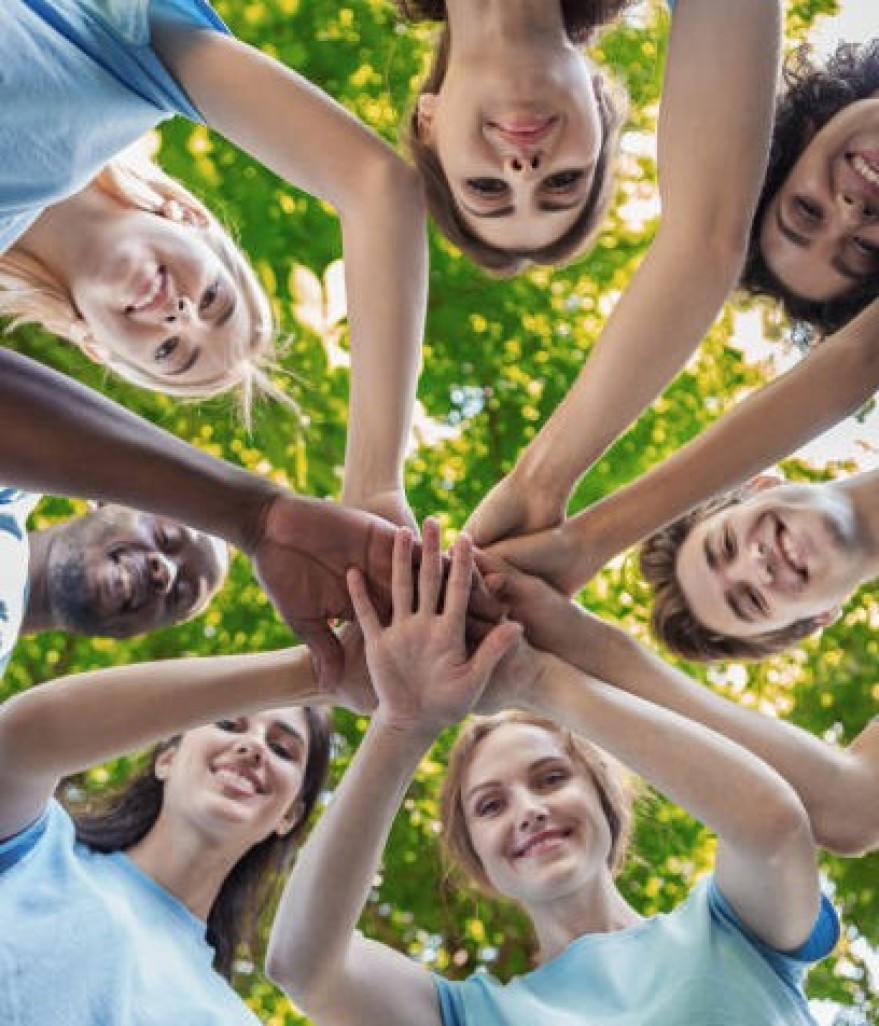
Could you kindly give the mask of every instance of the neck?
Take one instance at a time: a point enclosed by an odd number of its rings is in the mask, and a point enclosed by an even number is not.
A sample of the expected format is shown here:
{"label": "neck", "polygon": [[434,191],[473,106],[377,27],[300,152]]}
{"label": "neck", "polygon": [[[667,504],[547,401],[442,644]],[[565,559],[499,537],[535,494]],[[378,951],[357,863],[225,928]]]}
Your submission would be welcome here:
{"label": "neck", "polygon": [[59,525],[53,528],[29,533],[28,598],[22,626],[22,634],[28,634],[57,629],[61,626],[57,621],[51,604],[48,585],[48,575],[49,557],[54,538],[63,525]]}
{"label": "neck", "polygon": [[92,181],[76,194],[44,210],[34,223],[15,244],[17,250],[38,260],[60,281],[69,282],[73,270],[82,265],[86,246],[93,248],[94,235],[102,225],[114,219],[122,209],[117,201]]}
{"label": "neck", "polygon": [[177,825],[172,829],[166,817],[160,815],[154,826],[142,840],[127,850],[126,854],[139,868],[180,901],[199,919],[206,921],[223,883],[244,852],[214,843],[193,831],[182,832]]}
{"label": "neck", "polygon": [[642,920],[619,893],[609,871],[604,869],[601,878],[572,895],[568,894],[544,903],[526,905],[526,910],[534,926],[539,945],[538,962],[543,964],[557,957],[575,940],[583,935],[615,932],[635,925]]}
{"label": "neck", "polygon": [[[571,45],[566,31],[560,2],[544,0],[447,0],[446,7],[452,46],[450,55],[478,49],[489,45],[493,51],[499,46],[518,45],[531,49],[550,43],[554,45]],[[487,51],[483,49],[481,55],[484,60]]]}
{"label": "neck", "polygon": [[846,496],[851,504],[855,523],[855,531],[863,552],[863,581],[879,576],[879,469],[855,475],[834,485]]}

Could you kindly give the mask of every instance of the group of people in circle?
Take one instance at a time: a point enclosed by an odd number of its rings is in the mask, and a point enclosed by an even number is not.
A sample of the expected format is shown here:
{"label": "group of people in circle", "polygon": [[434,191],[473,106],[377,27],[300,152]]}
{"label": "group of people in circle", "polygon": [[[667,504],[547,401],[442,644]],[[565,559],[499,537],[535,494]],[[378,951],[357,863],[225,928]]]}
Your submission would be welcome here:
{"label": "group of people in circle", "polygon": [[[341,219],[352,363],[343,502],[306,498],[194,448],[72,380],[10,350],[0,351],[0,658],[6,667],[19,634],[50,629],[122,639],[198,615],[224,581],[231,544],[249,557],[267,596],[305,644],[278,651],[143,663],[60,678],[17,693],[0,707],[0,1019],[19,1024],[254,1023],[229,983],[237,956],[260,952],[260,926],[286,877],[266,956],[266,971],[319,1026],[339,1024],[804,1024],[813,1022],[802,987],[807,968],[835,947],[839,919],[818,885],[817,849],[853,857],[879,847],[879,731],[874,720],[846,750],[718,696],[571,599],[611,557],[642,540],[641,568],[655,591],[652,626],[669,649],[691,660],[756,659],[784,650],[832,621],[851,592],[879,575],[879,472],[807,486],[754,475],[864,405],[879,384],[879,39],[843,44],[824,62],[802,52],[780,71],[781,3],[764,0],[674,2],[658,129],[659,229],[567,397],[477,509],[446,556],[434,518],[418,532],[403,489],[403,462],[417,384],[427,293],[427,220],[488,273],[512,275],[586,255],[613,197],[615,155],[626,106],[619,86],[587,56],[600,31],[626,15],[625,0],[397,0],[400,18],[438,22],[435,58],[408,121],[407,161],[327,95],[273,58],[234,38],[206,0],[13,0],[0,10],[3,169],[0,173],[0,310],[12,327],[35,322],[137,386],[196,399],[238,388],[246,412],[257,389],[273,393],[273,308],[256,272],[220,221],[183,185],[125,147],[175,114],[214,128],[288,182],[331,204]],[[447,852],[482,891],[518,902],[535,927],[535,969],[507,983],[483,973],[452,983],[356,929],[405,790],[438,735],[473,712],[451,751],[440,821]],[[735,286],[775,298],[816,340],[810,355],[649,473],[568,519],[567,504],[576,482],[682,368]],[[615,886],[633,816],[623,764],[718,835],[714,869],[671,914],[643,918]],[[371,716],[368,730],[337,791],[303,845],[304,829],[325,788],[335,703]],[[73,773],[151,744],[150,758],[124,791],[78,805],[61,783]],[[88,515],[28,536],[26,522],[40,492],[99,500]]]}

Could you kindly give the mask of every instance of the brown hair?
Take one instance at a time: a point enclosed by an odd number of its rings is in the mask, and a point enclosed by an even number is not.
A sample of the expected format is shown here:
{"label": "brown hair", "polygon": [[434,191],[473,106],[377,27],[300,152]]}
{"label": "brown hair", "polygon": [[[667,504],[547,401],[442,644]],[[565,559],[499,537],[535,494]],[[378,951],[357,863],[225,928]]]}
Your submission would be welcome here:
{"label": "brown hair", "polygon": [[620,764],[594,745],[548,719],[514,709],[490,717],[474,717],[462,729],[451,751],[441,796],[442,843],[449,860],[475,882],[480,889],[491,895],[497,895],[472,844],[461,795],[463,778],[479,745],[490,734],[507,724],[524,724],[539,727],[558,739],[563,749],[577,767],[592,779],[611,832],[611,849],[608,856],[608,866],[616,876],[625,858],[632,830],[632,793]]}
{"label": "brown hair", "polygon": [[[266,905],[277,900],[284,873],[295,855],[298,844],[325,785],[330,758],[332,734],[329,714],[322,708],[305,707],[308,738],[308,756],[299,798],[302,803],[302,814],[295,827],[283,836],[273,833],[245,853],[227,876],[209,913],[207,923],[207,939],[215,951],[215,968],[228,979],[232,979],[235,956],[244,952],[253,963],[258,963],[261,951],[260,916]],[[100,853],[123,851],[140,841],[153,827],[161,810],[164,786],[155,773],[156,760],[164,751],[180,742],[180,734],[156,746],[150,751],[147,767],[120,791],[91,798],[83,809],[73,811],[78,840]]]}
{"label": "brown hair", "polygon": [[[406,144],[424,183],[428,207],[439,230],[466,255],[481,267],[499,276],[512,276],[531,265],[560,265],[581,254],[593,243],[614,193],[614,169],[619,133],[626,114],[625,95],[606,76],[597,73],[594,79],[602,132],[602,139],[591,187],[581,212],[572,226],[553,242],[536,249],[504,249],[482,240],[465,221],[456,203],[441,163],[434,149],[420,137],[416,104],[408,118]],[[578,44],[588,43],[599,28],[617,17],[630,0],[579,0],[563,0],[562,6],[568,35]],[[438,93],[445,77],[450,53],[450,34],[448,23],[444,25],[434,53],[432,66],[418,93]],[[444,0],[396,0],[396,6],[403,17],[413,21],[447,19]]]}
{"label": "brown hair", "polygon": [[814,617],[805,618],[764,634],[742,638],[723,635],[709,629],[695,616],[680,586],[677,575],[677,561],[681,546],[696,525],[724,509],[743,502],[753,493],[746,487],[708,500],[696,507],[683,517],[650,536],[644,543],[639,554],[639,563],[642,574],[654,592],[650,623],[653,633],[673,652],[687,659],[703,662],[730,659],[755,660],[783,651],[819,629],[821,623]]}
{"label": "brown hair", "polygon": [[879,93],[879,37],[861,44],[841,43],[823,65],[817,63],[808,47],[799,48],[786,62],[783,75],[783,91],[778,99],[767,171],[752,226],[747,257],[740,285],[751,294],[769,296],[778,300],[789,317],[813,325],[825,333],[832,333],[843,326],[879,295],[879,272],[874,281],[856,285],[849,291],[828,300],[814,301],[794,293],[778,279],[766,263],[760,244],[760,235],[766,209],[817,132],[848,105]]}
{"label": "brown hair", "polygon": [[[236,362],[222,379],[198,385],[175,382],[152,375],[113,354],[108,354],[107,366],[131,384],[182,398],[209,398],[239,387],[241,411],[248,421],[255,394],[261,391],[289,404],[290,400],[272,383],[268,373],[273,369],[272,346],[275,330],[270,302],[250,263],[226,229],[189,190],[144,156],[125,154],[105,165],[94,179],[95,185],[124,206],[158,214],[170,201],[199,212],[205,223],[201,229],[204,239],[225,264],[240,291],[249,313],[252,326],[250,337],[240,339]],[[41,262],[13,246],[0,256],[0,315],[11,318],[8,331],[28,323],[36,323],[82,347],[87,340],[81,330],[80,317],[66,284],[60,280]]]}

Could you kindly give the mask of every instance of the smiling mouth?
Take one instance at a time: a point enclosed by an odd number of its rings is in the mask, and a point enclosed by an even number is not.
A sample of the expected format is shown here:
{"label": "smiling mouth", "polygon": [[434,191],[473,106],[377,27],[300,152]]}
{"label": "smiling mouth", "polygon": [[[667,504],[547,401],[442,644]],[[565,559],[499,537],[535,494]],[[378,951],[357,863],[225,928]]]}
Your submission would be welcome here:
{"label": "smiling mouth", "polygon": [[516,849],[513,854],[515,859],[525,859],[539,856],[556,849],[572,834],[572,829],[555,829],[541,832],[528,840],[525,844]]}
{"label": "smiling mouth", "polygon": [[547,118],[536,118],[532,117],[521,119],[511,117],[503,122],[489,122],[490,126],[503,138],[507,141],[518,145],[535,145],[543,141],[550,134],[559,119],[554,116]]}
{"label": "smiling mouth", "polygon": [[135,297],[134,301],[125,307],[125,314],[150,312],[164,306],[167,301],[169,290],[169,278],[167,270],[164,266],[159,266],[154,274],[142,284]]}
{"label": "smiling mouth", "polygon": [[804,554],[801,547],[781,520],[776,517],[775,522],[775,546],[778,559],[790,572],[796,575],[801,584],[807,584],[809,577],[809,568]]}
{"label": "smiling mouth", "polygon": [[859,152],[847,154],[848,165],[863,183],[867,190],[875,195],[879,195],[879,152],[866,153]]}
{"label": "smiling mouth", "polygon": [[239,796],[248,797],[264,793],[263,789],[255,778],[249,774],[228,766],[221,766],[213,769],[213,775],[225,788],[236,792]]}

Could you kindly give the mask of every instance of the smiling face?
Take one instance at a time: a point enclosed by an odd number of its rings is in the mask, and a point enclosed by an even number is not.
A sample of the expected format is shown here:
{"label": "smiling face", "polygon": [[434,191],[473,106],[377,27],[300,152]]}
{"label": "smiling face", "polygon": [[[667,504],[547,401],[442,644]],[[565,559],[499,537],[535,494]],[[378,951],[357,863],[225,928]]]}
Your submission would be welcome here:
{"label": "smiling face", "polygon": [[832,619],[836,609],[863,580],[863,552],[851,506],[840,493],[821,485],[782,485],[766,489],[739,504],[727,507],[697,523],[681,544],[676,563],[676,576],[682,593],[694,616],[710,630],[728,637],[757,637],[809,618]]}
{"label": "smiling face", "polygon": [[532,905],[565,897],[578,889],[610,881],[611,830],[594,779],[567,751],[560,736],[530,722],[507,722],[491,731],[478,745],[463,774],[461,784],[461,801],[470,843],[491,886],[505,896]]}
{"label": "smiling face", "polygon": [[204,837],[245,851],[274,833],[285,835],[297,825],[303,813],[300,798],[308,757],[308,731],[305,711],[296,706],[226,719],[189,731],[157,758],[155,772],[164,783],[162,815],[183,820]]}
{"label": "smiling face", "polygon": [[54,534],[47,556],[47,587],[51,606],[58,625],[73,632],[93,636],[127,638],[191,618],[202,611],[223,582],[228,563],[228,551],[224,542],[170,520],[115,506],[105,506],[85,516],[68,522]]}
{"label": "smiling face", "polygon": [[541,51],[507,49],[478,63],[452,59],[437,94],[423,93],[418,105],[420,137],[435,150],[464,223],[481,239],[503,250],[536,250],[556,242],[578,220],[589,198],[602,141],[602,127],[590,67],[572,45],[549,61]]}
{"label": "smiling face", "polygon": [[879,281],[879,95],[852,103],[833,117],[815,134],[767,207],[761,224],[759,244],[764,258],[771,271],[790,291],[807,300],[825,301]]}
{"label": "smiling face", "polygon": [[95,236],[95,243],[67,284],[88,336],[83,348],[97,359],[126,364],[141,377],[182,387],[220,387],[233,376],[244,358],[267,341],[255,307],[254,289],[218,255],[219,228],[206,222],[192,223],[129,207]]}

